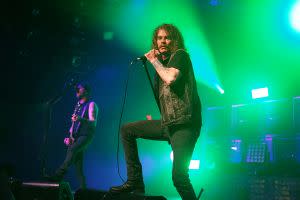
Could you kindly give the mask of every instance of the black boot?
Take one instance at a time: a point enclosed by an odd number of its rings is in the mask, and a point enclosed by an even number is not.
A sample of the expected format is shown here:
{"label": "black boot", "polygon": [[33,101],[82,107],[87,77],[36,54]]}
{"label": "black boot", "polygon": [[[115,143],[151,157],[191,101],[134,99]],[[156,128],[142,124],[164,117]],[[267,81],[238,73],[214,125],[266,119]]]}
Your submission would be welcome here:
{"label": "black boot", "polygon": [[125,183],[119,186],[115,186],[111,187],[109,191],[112,193],[127,193],[144,194],[145,192],[145,187],[143,181],[126,181]]}

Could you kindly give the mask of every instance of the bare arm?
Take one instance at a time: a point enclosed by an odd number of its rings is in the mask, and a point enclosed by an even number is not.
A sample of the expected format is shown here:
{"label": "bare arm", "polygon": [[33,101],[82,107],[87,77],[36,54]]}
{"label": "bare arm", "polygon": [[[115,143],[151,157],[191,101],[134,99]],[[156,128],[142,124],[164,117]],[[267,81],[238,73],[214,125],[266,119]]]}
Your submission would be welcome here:
{"label": "bare arm", "polygon": [[171,67],[166,67],[158,60],[157,55],[157,50],[152,50],[145,54],[145,55],[149,61],[150,61],[160,77],[167,85],[171,85],[173,83],[179,78],[181,74],[179,70],[177,68]]}
{"label": "bare arm", "polygon": [[97,105],[93,102],[91,102],[89,106],[89,111],[88,109],[89,114],[88,112],[89,120],[87,120],[91,123],[92,123],[93,126],[96,126],[97,123],[98,109]]}
{"label": "bare arm", "polygon": [[158,74],[164,82],[168,85],[170,85],[175,82],[177,78],[181,75],[179,70],[173,67],[168,67],[168,68],[163,65],[158,59],[156,59],[152,62],[151,62]]}

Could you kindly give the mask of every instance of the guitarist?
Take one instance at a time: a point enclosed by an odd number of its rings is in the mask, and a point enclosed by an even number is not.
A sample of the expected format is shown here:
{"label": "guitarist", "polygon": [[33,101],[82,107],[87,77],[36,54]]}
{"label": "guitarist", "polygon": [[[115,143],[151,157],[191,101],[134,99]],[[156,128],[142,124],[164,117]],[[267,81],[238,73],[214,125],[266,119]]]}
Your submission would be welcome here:
{"label": "guitarist", "polygon": [[63,141],[68,147],[65,159],[61,165],[56,171],[54,175],[44,177],[49,181],[58,182],[62,180],[69,167],[74,164],[76,168],[76,172],[82,189],[86,189],[86,182],[84,174],[83,165],[83,158],[84,152],[92,140],[94,135],[97,123],[98,108],[95,102],[91,100],[91,90],[88,84],[80,83],[76,85],[76,95],[78,102],[76,106],[73,114],[71,118],[72,124],[70,130],[70,136]]}

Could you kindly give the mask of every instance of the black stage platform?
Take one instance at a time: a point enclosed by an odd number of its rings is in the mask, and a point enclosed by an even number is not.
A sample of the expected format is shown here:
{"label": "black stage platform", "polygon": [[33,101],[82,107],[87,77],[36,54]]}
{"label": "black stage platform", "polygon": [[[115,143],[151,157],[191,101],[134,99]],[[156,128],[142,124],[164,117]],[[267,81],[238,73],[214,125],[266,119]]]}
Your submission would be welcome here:
{"label": "black stage platform", "polygon": [[71,190],[70,186],[68,182],[61,182],[57,183],[37,181],[27,182],[15,181],[11,183],[11,189],[14,196],[15,200],[168,200],[162,196],[155,196],[132,194],[131,193],[125,194],[113,194],[107,191],[102,190],[90,189],[79,189],[73,194]]}

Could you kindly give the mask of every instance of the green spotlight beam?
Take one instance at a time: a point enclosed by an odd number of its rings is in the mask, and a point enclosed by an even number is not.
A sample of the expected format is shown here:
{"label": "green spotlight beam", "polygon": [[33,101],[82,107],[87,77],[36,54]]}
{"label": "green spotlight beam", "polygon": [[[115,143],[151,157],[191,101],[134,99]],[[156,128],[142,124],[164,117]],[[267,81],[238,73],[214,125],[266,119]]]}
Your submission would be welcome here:
{"label": "green spotlight beam", "polygon": [[197,81],[217,90],[216,85],[221,85],[217,75],[216,69],[213,56],[204,36],[201,26],[201,22],[200,17],[196,8],[197,6],[192,1],[180,0],[175,0],[171,3],[168,1],[149,0],[145,1],[140,1],[132,0],[117,6],[117,8],[107,11],[106,16],[102,19],[110,19],[114,25],[117,32],[123,43],[139,55],[144,53],[150,50],[152,34],[154,28],[163,23],[172,23],[180,29],[183,35],[187,49],[190,54],[192,60]]}
{"label": "green spotlight beam", "polygon": [[292,26],[296,31],[300,33],[300,1],[297,1],[295,5],[293,7],[290,13],[290,21]]}

